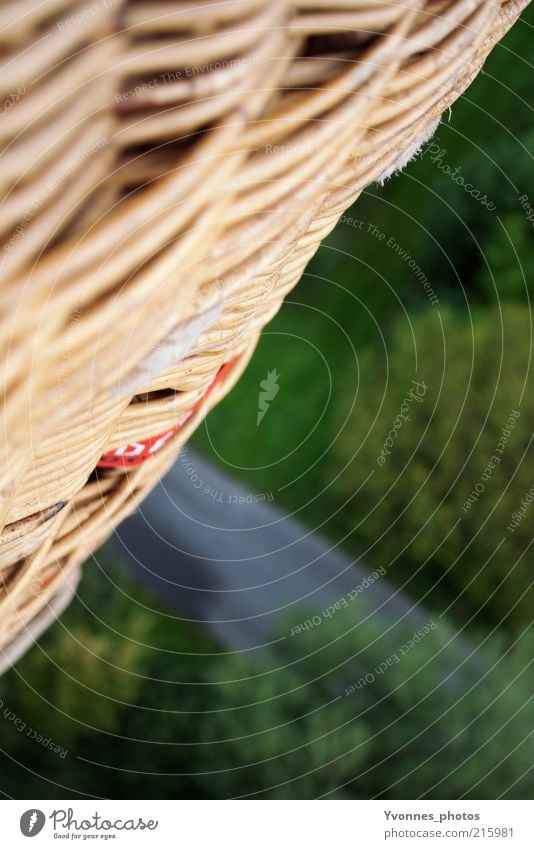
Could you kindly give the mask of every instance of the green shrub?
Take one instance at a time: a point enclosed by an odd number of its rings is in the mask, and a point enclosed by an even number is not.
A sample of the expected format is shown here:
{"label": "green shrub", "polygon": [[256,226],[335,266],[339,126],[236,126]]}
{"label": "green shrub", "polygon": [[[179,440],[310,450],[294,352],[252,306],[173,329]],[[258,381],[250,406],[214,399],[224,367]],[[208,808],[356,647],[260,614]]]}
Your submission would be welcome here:
{"label": "green shrub", "polygon": [[[501,639],[486,639],[481,649],[438,619],[391,621],[378,614],[369,618],[368,596],[360,595],[345,609],[292,636],[288,625],[271,648],[245,656],[220,648],[196,629],[184,625],[121,577],[117,582],[133,600],[126,604],[118,589],[101,596],[107,581],[93,569],[82,582],[80,598],[42,640],[1,683],[0,744],[4,791],[14,798],[76,798],[88,795],[109,798],[223,798],[243,796],[262,798],[389,798],[530,797],[534,791],[530,735],[534,719],[530,675],[532,640],[526,635],[509,649]],[[60,753],[25,734],[30,727],[63,749]],[[294,609],[291,625],[306,620],[308,613]]]}
{"label": "green shrub", "polygon": [[[224,650],[198,630],[188,627],[130,583],[116,568],[113,573],[117,587],[110,587],[106,577],[88,563],[78,599],[40,641],[0,683],[0,753],[5,788],[13,798],[75,798],[86,794],[115,798],[225,798],[252,794],[275,798],[311,798],[351,780],[366,756],[366,726],[352,721],[352,713],[327,699],[279,657],[240,657],[239,653]],[[33,728],[40,740],[26,732]],[[338,759],[354,746],[355,752]]]}
{"label": "green shrub", "polygon": [[362,622],[362,596],[350,607],[305,636],[299,649],[307,660],[309,678],[329,669],[346,685],[341,689],[341,704],[353,712],[354,720],[366,725],[369,740],[366,760],[346,790],[358,797],[455,799],[460,798],[531,798],[534,791],[532,725],[534,718],[534,703],[531,686],[532,636],[525,635],[511,647],[500,637],[482,640],[475,634],[470,642],[437,616],[415,625],[411,617],[395,622],[381,617],[379,613]]}
{"label": "green shrub", "polygon": [[[411,321],[397,324],[386,353],[368,350],[362,359],[354,414],[337,443],[339,462],[350,465],[338,481],[338,496],[351,499],[342,519],[342,530],[352,530],[352,539],[365,559],[386,568],[392,581],[409,584],[409,591],[419,594],[427,592],[436,603],[447,599],[462,619],[483,610],[485,618],[517,624],[531,619],[534,596],[532,589],[531,525],[534,515],[529,492],[534,482],[532,474],[534,402],[531,371],[531,314],[525,306],[511,305],[472,315],[472,327],[468,314],[430,307]],[[354,384],[347,380],[346,392],[354,391]]]}
{"label": "green shrub", "polygon": [[514,300],[526,303],[534,301],[534,256],[532,252],[533,222],[528,221],[526,215],[521,212],[513,212],[494,219],[484,242],[485,263],[481,264],[477,276],[478,289],[486,294],[488,300]]}

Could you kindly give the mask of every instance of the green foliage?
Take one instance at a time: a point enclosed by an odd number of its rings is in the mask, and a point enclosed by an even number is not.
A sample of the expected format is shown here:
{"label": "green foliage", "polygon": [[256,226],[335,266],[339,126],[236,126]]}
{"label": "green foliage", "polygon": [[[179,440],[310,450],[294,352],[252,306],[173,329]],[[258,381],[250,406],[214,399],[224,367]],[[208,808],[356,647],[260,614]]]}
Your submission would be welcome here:
{"label": "green foliage", "polygon": [[528,221],[526,216],[519,212],[509,212],[500,219],[494,219],[485,244],[485,261],[478,271],[476,278],[477,287],[483,292],[489,300],[513,300],[525,303],[532,303],[534,299],[534,256],[532,249],[534,238],[534,223]]}
{"label": "green foliage", "polygon": [[[532,232],[518,197],[531,192],[533,91],[528,63],[534,6],[489,58],[484,72],[439,127],[437,137],[449,170],[457,169],[498,207],[491,212],[472,197],[426,152],[398,178],[366,190],[314,258],[302,283],[269,327],[243,380],[211,415],[195,441],[256,488],[338,540],[346,537],[367,562],[388,566],[388,578],[435,606],[450,604],[449,614],[464,625],[479,609],[482,628],[508,615],[515,629],[532,611],[528,560],[533,505],[513,531],[506,530],[528,489],[531,452],[530,318],[524,302],[532,295]],[[0,743],[4,792],[16,798],[72,798],[86,794],[114,798],[220,798],[253,794],[263,797],[455,798],[532,797],[532,637],[524,636],[512,648],[493,636],[469,662],[471,647],[443,624],[364,687],[344,695],[351,682],[384,665],[411,638],[411,627],[378,620],[364,623],[360,606],[294,639],[280,640],[277,652],[238,657],[182,623],[113,570],[115,588],[91,562],[74,605],[16,668],[0,680]],[[429,386],[422,403],[411,403],[409,418],[382,467],[377,459],[413,378]],[[462,507],[482,477],[512,410],[522,411],[480,498],[464,513]],[[281,389],[257,427],[260,382],[276,368]],[[405,256],[414,258],[440,302],[434,307]],[[504,337],[498,304],[513,301],[503,309]],[[399,254],[387,243],[392,238],[402,247]]]}
{"label": "green foliage", "polygon": [[[164,747],[145,746],[138,761],[134,750],[134,761],[143,769],[151,768],[155,773],[183,771],[188,777],[189,793],[205,798],[224,798],[254,795],[272,798],[312,798],[352,778],[365,756],[365,730],[363,724],[355,722],[340,705],[325,703],[318,693],[308,687],[305,679],[285,667],[281,659],[267,656],[244,660],[231,653],[205,659],[193,670],[192,682],[181,689],[177,698],[168,693],[162,695],[163,702],[169,706],[169,712],[161,716],[158,722],[157,736],[174,743]],[[335,760],[354,744],[360,744],[356,752],[339,763]],[[180,707],[180,716],[173,714],[171,705]],[[198,681],[200,665],[203,682]],[[134,783],[139,783],[139,776],[133,776]]]}
{"label": "green foliage", "polygon": [[[149,610],[149,600],[136,590],[127,637],[108,627],[97,644],[81,615],[85,605],[92,608],[100,593],[102,576],[88,574],[82,585],[81,598],[17,668],[2,679],[1,698],[22,725],[0,711],[0,742],[4,780],[13,798],[74,798],[86,795],[114,798],[337,798],[382,798],[530,797],[534,791],[530,735],[534,716],[530,679],[532,640],[528,633],[510,647],[494,637],[484,639],[479,648],[437,618],[392,622],[370,613],[366,596],[359,596],[347,609],[292,637],[289,623],[272,649],[246,656],[222,651],[199,633],[176,622],[170,627],[165,609]],[[100,613],[105,621],[123,622],[122,601],[112,592]],[[58,667],[62,664],[87,688],[64,683],[58,689]],[[130,638],[137,617],[142,617],[145,643],[138,641],[131,656]],[[30,723],[47,740],[62,748],[59,753],[26,735]],[[107,660],[115,659],[114,688],[110,683]],[[78,664],[71,666],[71,644],[78,644]],[[114,570],[122,589],[130,595],[133,588]],[[84,658],[94,650],[98,657],[85,665]],[[304,621],[308,614],[295,609],[296,620]],[[113,707],[109,699],[128,701],[132,703]],[[128,680],[137,672],[135,692]],[[70,717],[57,711],[67,707]]]}
{"label": "green foliage", "polygon": [[[162,608],[151,609],[150,600],[112,570],[128,600],[117,590],[101,595],[105,575],[97,574],[94,563],[88,565],[80,597],[34,649],[1,682],[0,747],[5,753],[2,769],[14,797],[62,798],[67,788],[69,797],[88,794],[113,798],[219,798],[264,794],[273,798],[312,798],[351,779],[365,755],[365,728],[334,703],[308,687],[306,679],[284,665],[280,658],[240,658],[238,653],[224,652],[199,633],[180,624]],[[26,733],[32,727],[52,748],[45,747]],[[357,743],[357,751],[338,764],[336,759]],[[89,626],[85,618],[89,609],[100,618]],[[2,713],[6,708],[19,722]]]}
{"label": "green foliage", "polygon": [[295,642],[294,652],[301,657],[302,672],[312,681],[319,673],[337,684],[341,704],[368,730],[368,748],[362,770],[355,774],[348,790],[357,797],[410,798],[531,798],[534,787],[532,772],[534,705],[531,691],[532,633],[526,633],[510,647],[498,637],[482,639],[475,634],[471,643],[438,618],[422,619],[417,626],[403,619],[393,623],[375,615],[363,618],[361,597],[354,611],[342,610]]}
{"label": "green foliage", "polygon": [[[429,282],[441,307],[450,306],[469,323],[469,314],[508,301],[526,303],[534,278],[531,225],[518,198],[531,191],[533,133],[531,116],[534,103],[528,63],[534,7],[530,8],[488,59],[483,72],[442,121],[433,142],[443,148],[442,164],[426,152],[382,188],[370,186],[358,199],[313,258],[300,284],[268,327],[243,378],[194,436],[193,442],[259,491],[272,492],[276,503],[341,541],[354,527],[353,507],[344,505],[335,482],[341,471],[337,446],[346,439],[341,427],[348,414],[360,380],[365,380],[361,358],[377,377],[390,329],[404,320],[407,334],[409,317],[431,306],[427,290],[405,257],[412,258]],[[280,390],[259,428],[256,424],[259,385],[273,367],[280,373]],[[449,176],[457,167],[474,188],[496,205],[496,210],[488,209]],[[395,372],[390,375],[388,390],[403,395],[404,385],[394,386]],[[387,244],[390,239],[400,245],[400,253]],[[459,433],[455,431],[450,447],[453,452]],[[419,588],[426,591],[429,582],[423,580]]]}

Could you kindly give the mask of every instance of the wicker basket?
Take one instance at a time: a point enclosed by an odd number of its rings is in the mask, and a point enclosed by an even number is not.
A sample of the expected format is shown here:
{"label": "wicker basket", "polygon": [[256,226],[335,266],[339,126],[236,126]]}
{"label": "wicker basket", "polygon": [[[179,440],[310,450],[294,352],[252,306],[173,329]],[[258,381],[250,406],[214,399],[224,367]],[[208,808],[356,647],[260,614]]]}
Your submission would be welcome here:
{"label": "wicker basket", "polygon": [[361,191],[411,151],[476,75],[489,50],[518,16],[524,0],[410,0],[401,4],[372,0],[163,0],[90,0],[86,4],[65,0],[9,0],[0,4],[0,35],[4,64],[0,81],[4,102],[2,118],[2,319],[0,327],[5,387],[1,471],[0,645],[11,663],[74,584],[77,567],[164,473],[204,414],[235,383],[250,357],[262,326],[273,316],[323,238]]}

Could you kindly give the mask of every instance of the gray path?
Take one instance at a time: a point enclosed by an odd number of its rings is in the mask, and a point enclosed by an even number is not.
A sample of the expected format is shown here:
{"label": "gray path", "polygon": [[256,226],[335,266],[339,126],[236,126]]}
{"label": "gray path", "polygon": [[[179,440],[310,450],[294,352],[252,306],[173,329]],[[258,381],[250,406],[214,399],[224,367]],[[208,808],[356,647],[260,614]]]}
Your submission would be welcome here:
{"label": "gray path", "polygon": [[[330,545],[328,541],[287,516],[271,502],[260,500],[242,484],[188,449],[168,475],[141,506],[136,514],[120,526],[113,541],[137,579],[187,620],[196,621],[231,648],[244,650],[257,648],[275,640],[281,635],[281,624],[300,623],[304,615],[318,613],[359,586],[373,571]],[[429,620],[429,614],[393,587],[385,577],[380,577],[349,605],[357,620],[369,614],[395,621],[406,617],[416,629]]]}

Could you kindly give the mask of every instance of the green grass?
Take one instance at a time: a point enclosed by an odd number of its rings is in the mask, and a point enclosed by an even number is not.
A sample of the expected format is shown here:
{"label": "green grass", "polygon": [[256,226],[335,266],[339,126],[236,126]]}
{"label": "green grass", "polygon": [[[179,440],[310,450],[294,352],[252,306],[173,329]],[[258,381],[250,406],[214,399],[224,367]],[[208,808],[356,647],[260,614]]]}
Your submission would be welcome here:
{"label": "green grass", "polygon": [[[404,324],[408,333],[411,316],[449,305],[465,314],[487,308],[503,297],[524,298],[521,272],[499,220],[504,220],[518,245],[522,264],[531,263],[530,238],[517,198],[531,185],[534,99],[529,58],[534,10],[530,9],[488,60],[484,71],[438,127],[437,140],[445,153],[441,159],[452,171],[459,166],[464,177],[482,194],[495,201],[496,211],[490,211],[470,195],[425,154],[382,188],[375,185],[366,190],[346,216],[363,222],[360,226],[341,222],[315,255],[303,278],[264,333],[246,374],[228,397],[210,415],[192,442],[258,491],[273,492],[276,503],[339,540],[352,532],[353,516],[336,482],[343,471],[331,446],[344,437],[343,428],[347,417],[367,414],[358,408],[361,357],[369,352],[381,363],[395,327]],[[255,422],[261,382],[273,368],[279,373],[279,391],[259,428]],[[433,306],[420,280],[407,263],[412,256],[432,286],[439,303]],[[351,541],[356,554],[360,545],[357,535]],[[399,252],[387,244],[391,238],[399,245]]]}

